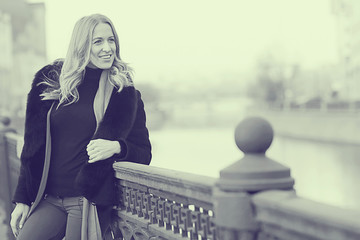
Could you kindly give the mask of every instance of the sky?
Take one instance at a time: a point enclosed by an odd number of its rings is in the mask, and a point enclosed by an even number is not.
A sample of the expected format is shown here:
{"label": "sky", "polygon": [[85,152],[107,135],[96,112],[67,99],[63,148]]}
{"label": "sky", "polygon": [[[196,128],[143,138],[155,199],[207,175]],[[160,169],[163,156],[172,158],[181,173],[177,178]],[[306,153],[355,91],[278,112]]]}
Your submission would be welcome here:
{"label": "sky", "polygon": [[121,54],[122,59],[127,62],[135,69],[136,77],[139,81],[157,81],[162,80],[185,81],[219,79],[225,75],[236,76],[247,73],[253,69],[256,61],[261,55],[267,52],[271,52],[283,60],[289,62],[298,62],[305,68],[312,68],[320,65],[333,63],[337,61],[337,48],[336,25],[335,19],[331,12],[330,0],[201,0],[148,0],[103,0],[99,1],[83,0],[44,0],[46,9],[47,50],[49,62],[60,57],[65,57],[72,30],[75,22],[83,16],[95,13],[101,13],[107,15],[113,22],[120,38]]}

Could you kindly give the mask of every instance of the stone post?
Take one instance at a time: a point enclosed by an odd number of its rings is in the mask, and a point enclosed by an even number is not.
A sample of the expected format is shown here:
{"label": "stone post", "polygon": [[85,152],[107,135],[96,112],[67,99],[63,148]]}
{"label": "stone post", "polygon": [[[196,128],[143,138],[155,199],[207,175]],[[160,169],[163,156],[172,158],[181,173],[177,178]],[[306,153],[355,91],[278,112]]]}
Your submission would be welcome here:
{"label": "stone post", "polygon": [[215,215],[217,232],[217,239],[226,240],[256,240],[259,227],[256,221],[253,207],[251,199],[251,195],[260,191],[275,189],[293,189],[294,181],[290,174],[290,169],[267,157],[266,152],[273,140],[273,130],[270,124],[264,119],[257,117],[249,117],[240,122],[235,130],[235,141],[238,147],[244,154],[243,158],[231,165],[220,171],[220,176],[215,185],[213,193],[213,198]]}
{"label": "stone post", "polygon": [[[9,226],[10,218],[10,214],[13,208],[11,201],[10,188],[10,179],[9,161],[7,149],[7,144],[5,136],[6,132],[15,132],[15,130],[9,127],[10,123],[10,118],[6,117],[0,117],[0,167],[1,165],[0,172],[0,181],[1,185],[0,192],[0,211],[5,214],[4,219],[1,219],[5,224]],[[7,229],[7,239],[14,239],[10,229]],[[4,237],[4,233],[0,233],[0,237]],[[0,224],[4,224],[1,221]],[[4,225],[2,229],[5,229]]]}

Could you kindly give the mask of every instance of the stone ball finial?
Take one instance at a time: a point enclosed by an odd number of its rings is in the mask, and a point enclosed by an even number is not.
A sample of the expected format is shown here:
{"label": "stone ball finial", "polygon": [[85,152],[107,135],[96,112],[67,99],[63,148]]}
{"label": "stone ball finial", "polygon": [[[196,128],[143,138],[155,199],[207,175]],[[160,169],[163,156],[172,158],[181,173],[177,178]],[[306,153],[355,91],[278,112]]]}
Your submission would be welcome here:
{"label": "stone ball finial", "polygon": [[220,171],[220,177],[216,184],[222,191],[233,192],[244,191],[251,192],[255,192],[272,189],[292,189],[294,184],[294,179],[291,177],[289,168],[267,157],[265,153],[270,146],[274,136],[274,132],[269,122],[260,117],[248,117],[239,123],[235,131],[235,140],[237,145],[244,153],[244,157],[238,161],[225,168]]}
{"label": "stone ball finial", "polygon": [[248,117],[242,121],[238,124],[235,130],[235,140],[236,144],[240,150],[246,154],[252,153],[256,154],[261,154],[265,153],[270,146],[272,142],[274,136],[274,132],[272,127],[269,122],[264,119],[260,117]]}

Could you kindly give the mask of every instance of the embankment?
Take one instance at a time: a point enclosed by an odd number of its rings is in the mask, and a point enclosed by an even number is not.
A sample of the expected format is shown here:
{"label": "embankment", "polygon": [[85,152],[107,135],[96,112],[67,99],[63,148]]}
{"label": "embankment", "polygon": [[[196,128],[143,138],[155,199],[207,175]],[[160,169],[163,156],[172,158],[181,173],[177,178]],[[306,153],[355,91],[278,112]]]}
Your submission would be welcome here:
{"label": "embankment", "polygon": [[272,125],[276,134],[276,135],[301,139],[320,141],[344,144],[360,145],[360,112],[330,111],[318,111],[300,110],[296,111],[260,109],[249,108],[247,114],[253,116],[261,116],[267,119]]}

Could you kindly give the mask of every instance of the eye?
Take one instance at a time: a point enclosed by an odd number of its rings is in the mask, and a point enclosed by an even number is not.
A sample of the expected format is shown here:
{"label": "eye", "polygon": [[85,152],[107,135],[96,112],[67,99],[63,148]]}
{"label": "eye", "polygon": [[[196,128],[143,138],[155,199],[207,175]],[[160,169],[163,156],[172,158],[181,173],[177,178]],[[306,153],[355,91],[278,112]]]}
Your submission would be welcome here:
{"label": "eye", "polygon": [[116,42],[115,41],[115,39],[114,38],[110,38],[108,41],[112,43]]}
{"label": "eye", "polygon": [[103,41],[100,39],[96,40],[92,43],[97,44],[99,44]]}

